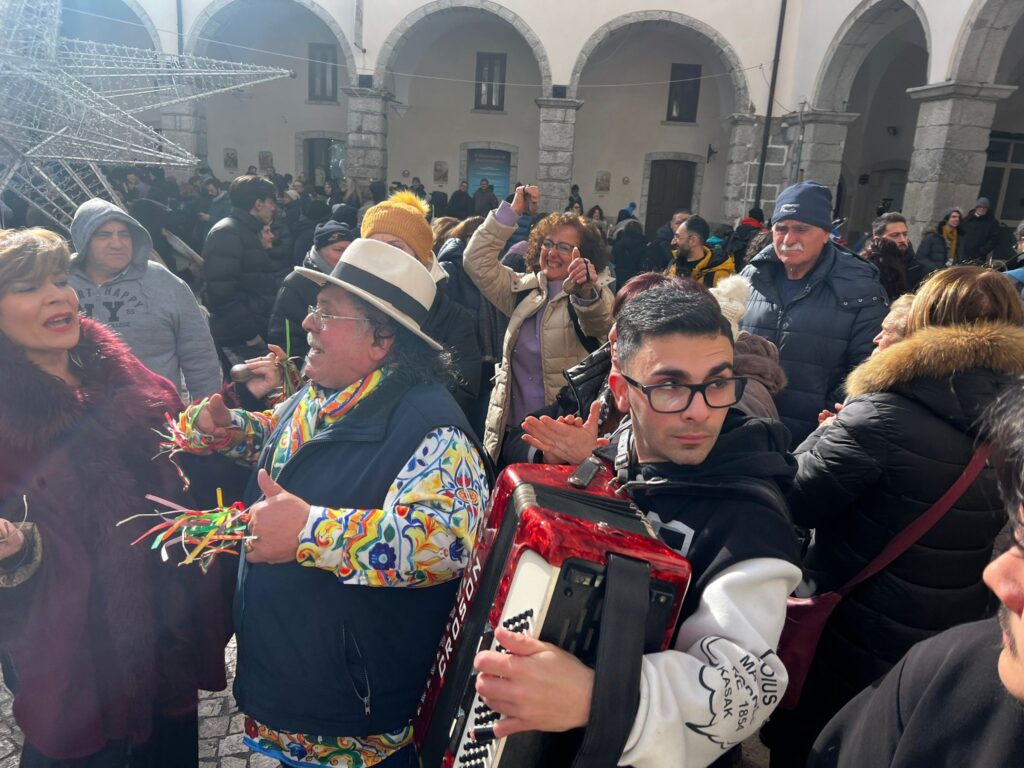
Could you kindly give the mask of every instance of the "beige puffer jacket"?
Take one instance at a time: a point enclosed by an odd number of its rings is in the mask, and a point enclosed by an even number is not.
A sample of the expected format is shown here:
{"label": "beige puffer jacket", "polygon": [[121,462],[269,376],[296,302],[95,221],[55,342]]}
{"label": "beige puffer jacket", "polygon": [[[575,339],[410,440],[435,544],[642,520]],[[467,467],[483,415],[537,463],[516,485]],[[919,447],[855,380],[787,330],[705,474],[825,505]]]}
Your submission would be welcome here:
{"label": "beige puffer jacket", "polygon": [[[463,258],[463,268],[486,299],[511,320],[504,338],[502,361],[496,373],[494,387],[489,404],[483,446],[493,459],[497,460],[505,430],[511,395],[510,378],[510,357],[524,321],[544,307],[547,299],[547,280],[543,273],[518,273],[500,263],[499,256],[503,247],[516,228],[501,225],[491,212],[469,242]],[[542,320],[541,351],[545,401],[552,402],[565,383],[562,371],[579,363],[588,353],[579,340],[568,312],[569,297],[563,293],[551,301]],[[598,274],[599,297],[592,304],[573,304],[584,334],[606,341],[612,322],[613,293],[607,286],[613,279],[606,269]],[[522,292],[528,295],[517,303],[517,298]]]}

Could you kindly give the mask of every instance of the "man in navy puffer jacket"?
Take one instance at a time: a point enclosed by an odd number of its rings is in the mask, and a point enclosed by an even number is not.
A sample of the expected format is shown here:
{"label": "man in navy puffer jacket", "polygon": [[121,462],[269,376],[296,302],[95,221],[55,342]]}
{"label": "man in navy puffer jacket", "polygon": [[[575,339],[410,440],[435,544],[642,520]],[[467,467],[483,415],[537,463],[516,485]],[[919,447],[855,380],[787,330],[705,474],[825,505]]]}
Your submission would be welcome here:
{"label": "man in navy puffer jacket", "polygon": [[780,193],[772,219],[773,245],[760,252],[742,272],[752,286],[741,328],[772,341],[780,350],[780,363],[787,376],[789,385],[774,398],[782,420],[789,429],[795,447],[816,427],[818,414],[843,399],[842,384],[847,374],[872,353],[874,339],[887,312],[887,298],[879,280],[879,272],[872,264],[835,246],[830,240],[832,201],[829,189],[809,180],[792,186]]}

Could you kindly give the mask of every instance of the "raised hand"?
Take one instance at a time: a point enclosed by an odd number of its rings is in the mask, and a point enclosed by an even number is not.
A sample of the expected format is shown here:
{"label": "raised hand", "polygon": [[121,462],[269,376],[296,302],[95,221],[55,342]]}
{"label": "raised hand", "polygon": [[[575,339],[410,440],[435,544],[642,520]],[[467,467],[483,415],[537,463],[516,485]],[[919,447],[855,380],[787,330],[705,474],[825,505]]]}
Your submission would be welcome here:
{"label": "raised hand", "polygon": [[566,289],[568,293],[575,294],[588,299],[593,298],[596,294],[596,280],[597,274],[594,265],[587,259],[582,257],[578,248],[574,247],[566,281],[570,282],[577,287],[573,290]]}
{"label": "raised hand", "polygon": [[269,476],[266,470],[261,468],[256,479],[264,497],[249,508],[250,517],[249,530],[252,537],[246,551],[246,557],[250,562],[279,564],[295,561],[298,545],[298,538],[309,516],[310,505],[297,496],[287,491]]}

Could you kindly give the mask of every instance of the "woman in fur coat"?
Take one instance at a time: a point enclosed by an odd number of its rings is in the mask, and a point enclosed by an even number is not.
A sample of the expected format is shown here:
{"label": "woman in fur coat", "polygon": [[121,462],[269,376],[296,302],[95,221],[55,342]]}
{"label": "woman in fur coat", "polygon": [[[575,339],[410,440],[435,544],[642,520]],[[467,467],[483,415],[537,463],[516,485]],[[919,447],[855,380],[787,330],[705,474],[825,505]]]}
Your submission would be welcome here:
{"label": "woman in fur coat", "polygon": [[[803,561],[804,581],[797,594],[804,597],[842,587],[903,529],[932,506],[956,481],[978,447],[977,420],[986,407],[1024,374],[1024,317],[1018,296],[1003,275],[988,269],[964,266],[936,272],[920,288],[910,308],[907,338],[876,353],[852,372],[846,381],[847,403],[831,424],[817,428],[797,449],[798,474],[788,499],[795,524],[814,529],[815,538]],[[894,563],[850,593],[829,617],[797,709],[775,714],[769,731],[773,766],[804,765],[815,735],[846,702],[892,667],[915,644],[952,626],[984,618],[993,606],[981,576],[1005,520],[993,471],[988,467],[942,519]]]}
{"label": "woman in fur coat", "polygon": [[154,459],[164,413],[177,413],[182,406],[174,385],[143,367],[116,335],[97,322],[79,318],[77,295],[66,279],[70,256],[63,239],[42,229],[0,232],[0,656],[5,684],[14,692],[14,715],[25,736],[21,768],[197,766],[197,690],[224,688],[223,647],[231,632],[218,577],[162,562],[147,546],[130,546],[154,521],[144,519],[117,528],[118,520],[153,510],[144,498],[147,493],[180,500],[180,482],[167,459]]}

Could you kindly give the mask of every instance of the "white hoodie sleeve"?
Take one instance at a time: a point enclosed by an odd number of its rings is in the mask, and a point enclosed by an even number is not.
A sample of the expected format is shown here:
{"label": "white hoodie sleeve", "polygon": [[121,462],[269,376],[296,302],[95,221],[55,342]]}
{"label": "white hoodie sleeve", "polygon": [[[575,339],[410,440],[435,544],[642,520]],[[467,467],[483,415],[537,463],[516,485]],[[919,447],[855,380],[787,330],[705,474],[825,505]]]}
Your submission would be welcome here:
{"label": "white hoodie sleeve", "polygon": [[706,586],[695,613],[683,622],[673,650],[643,656],[640,703],[634,725],[619,765],[640,768],[704,768],[732,747],[755,733],[779,703],[789,678],[775,651],[784,624],[786,599],[802,578],[799,567],[780,559],[760,558],[743,561],[723,571]]}

